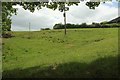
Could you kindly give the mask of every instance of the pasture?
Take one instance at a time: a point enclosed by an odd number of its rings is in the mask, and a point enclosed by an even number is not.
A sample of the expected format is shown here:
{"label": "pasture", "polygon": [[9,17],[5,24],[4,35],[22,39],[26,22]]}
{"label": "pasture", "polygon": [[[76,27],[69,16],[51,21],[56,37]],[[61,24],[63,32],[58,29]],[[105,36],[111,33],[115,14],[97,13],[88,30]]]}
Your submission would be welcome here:
{"label": "pasture", "polygon": [[118,28],[88,28],[84,29],[69,29],[68,28],[67,33],[66,37],[64,34],[64,30],[52,30],[38,31],[24,32],[26,31],[10,32],[16,37],[8,38],[3,38],[3,52],[2,56],[3,60],[3,78],[62,78],[97,78],[101,77],[106,78],[111,78],[118,77]]}

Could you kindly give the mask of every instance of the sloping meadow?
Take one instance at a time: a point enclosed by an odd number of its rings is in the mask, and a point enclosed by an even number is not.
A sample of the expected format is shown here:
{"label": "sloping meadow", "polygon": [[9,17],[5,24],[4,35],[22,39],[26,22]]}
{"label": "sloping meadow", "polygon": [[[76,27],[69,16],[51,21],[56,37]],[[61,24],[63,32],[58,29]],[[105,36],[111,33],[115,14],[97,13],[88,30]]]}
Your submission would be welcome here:
{"label": "sloping meadow", "polygon": [[64,35],[64,30],[46,30],[42,31],[24,32],[11,32],[15,37],[5,39],[4,37],[3,42],[3,57],[2,55],[3,61],[3,78],[7,78],[12,77],[21,78],[38,77],[36,78],[49,77],[73,77],[73,78],[77,77],[84,78],[88,78],[93,77],[91,78],[100,77],[117,77],[119,76],[117,72],[118,70],[118,28],[91,28],[93,29],[88,28],[84,29],[85,28],[81,29],[71,29],[67,30],[67,35]]}

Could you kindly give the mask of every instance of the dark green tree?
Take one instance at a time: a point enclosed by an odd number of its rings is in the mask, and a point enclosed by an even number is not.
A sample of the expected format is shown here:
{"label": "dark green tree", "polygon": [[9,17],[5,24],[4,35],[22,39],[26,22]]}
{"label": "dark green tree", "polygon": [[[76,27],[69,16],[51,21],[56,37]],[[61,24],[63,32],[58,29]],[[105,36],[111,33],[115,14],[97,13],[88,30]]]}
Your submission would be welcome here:
{"label": "dark green tree", "polygon": [[2,28],[3,32],[6,31],[10,31],[11,27],[11,22],[12,24],[11,19],[12,14],[16,14],[17,9],[13,8],[12,6],[13,4],[9,2],[6,2],[2,3]]}

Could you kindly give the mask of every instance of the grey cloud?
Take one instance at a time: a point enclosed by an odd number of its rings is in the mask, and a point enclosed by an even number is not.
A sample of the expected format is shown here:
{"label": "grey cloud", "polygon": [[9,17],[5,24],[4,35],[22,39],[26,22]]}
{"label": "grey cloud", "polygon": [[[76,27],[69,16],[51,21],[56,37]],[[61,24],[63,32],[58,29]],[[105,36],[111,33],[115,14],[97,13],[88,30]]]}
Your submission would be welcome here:
{"label": "grey cloud", "polygon": [[[18,13],[18,15],[16,15],[12,16],[12,30],[15,30],[20,29],[21,30],[22,27],[24,31],[24,29],[27,30],[29,29],[25,29],[29,27],[29,21],[31,24],[31,29],[33,30],[37,29],[35,30],[40,30],[38,29],[48,27],[52,28],[54,24],[55,24],[59,21],[61,21],[61,19],[60,15],[57,16],[57,15],[54,16],[55,13],[59,14],[59,13],[61,12],[56,11],[58,12],[52,12],[54,11],[50,12],[52,11],[48,9],[46,10],[47,9],[43,10],[45,9],[39,11],[35,11],[35,13],[31,13],[28,11],[23,10],[25,9],[19,8]],[[17,28],[20,27],[21,27],[21,28]]]}
{"label": "grey cloud", "polygon": [[71,7],[69,12],[68,13],[68,17],[69,17],[68,21],[73,23],[77,23],[75,22],[80,23],[87,22],[85,23],[99,22],[103,21],[110,20],[113,18],[117,17],[118,16],[117,11],[118,13],[118,9],[114,7],[106,6],[104,5],[106,4],[100,4],[99,7],[98,7],[94,10],[89,9],[86,5],[81,3],[80,6],[73,6]]}

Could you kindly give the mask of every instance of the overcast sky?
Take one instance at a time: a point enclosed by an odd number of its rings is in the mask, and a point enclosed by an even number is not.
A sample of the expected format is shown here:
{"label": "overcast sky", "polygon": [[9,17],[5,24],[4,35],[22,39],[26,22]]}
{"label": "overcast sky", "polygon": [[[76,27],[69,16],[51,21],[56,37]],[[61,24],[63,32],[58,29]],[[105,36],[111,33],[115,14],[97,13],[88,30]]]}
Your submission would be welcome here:
{"label": "overcast sky", "polygon": [[[50,28],[52,29],[54,25],[54,24],[59,23],[63,23],[64,19],[63,18],[63,13],[57,10],[53,11],[53,10],[47,8],[43,8],[38,11],[38,9],[37,11],[36,9],[34,13],[29,12],[31,11],[25,10],[21,7],[19,6],[17,6],[18,10],[18,14],[17,15],[13,15],[12,18],[12,31],[28,31],[29,29],[29,21],[31,24],[31,30],[33,31],[40,30],[42,28]],[[85,22],[89,24],[93,22],[97,22],[108,21],[117,17],[118,17],[118,3],[113,1],[114,2],[108,2],[104,4],[103,3],[98,6],[100,7],[98,7],[94,10],[88,8],[88,6],[86,6],[84,2],[81,3],[77,6],[73,5],[75,6],[68,7],[70,8],[69,11],[65,12],[67,13],[67,23],[69,23],[80,24]]]}

